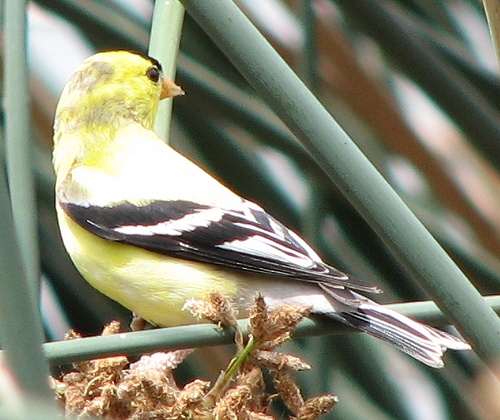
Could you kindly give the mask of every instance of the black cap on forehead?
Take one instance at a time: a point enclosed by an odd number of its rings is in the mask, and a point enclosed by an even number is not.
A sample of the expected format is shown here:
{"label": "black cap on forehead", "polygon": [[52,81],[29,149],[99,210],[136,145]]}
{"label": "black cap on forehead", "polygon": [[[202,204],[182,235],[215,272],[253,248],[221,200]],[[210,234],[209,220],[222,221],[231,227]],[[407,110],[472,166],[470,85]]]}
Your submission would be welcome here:
{"label": "black cap on forehead", "polygon": [[129,52],[140,56],[149,61],[161,71],[162,71],[162,67],[159,61],[152,57],[148,56],[148,55],[138,51],[133,50],[129,50]]}

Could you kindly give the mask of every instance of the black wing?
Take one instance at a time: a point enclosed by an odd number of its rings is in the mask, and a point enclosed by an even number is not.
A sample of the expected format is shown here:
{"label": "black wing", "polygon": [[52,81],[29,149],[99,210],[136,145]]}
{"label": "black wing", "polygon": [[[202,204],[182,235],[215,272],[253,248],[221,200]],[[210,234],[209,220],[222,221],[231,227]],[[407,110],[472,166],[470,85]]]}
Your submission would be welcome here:
{"label": "black wing", "polygon": [[140,247],[160,254],[242,270],[276,276],[293,278],[297,280],[321,282],[333,287],[346,287],[369,292],[380,292],[377,288],[353,278],[334,268],[323,263],[318,256],[300,237],[269,215],[261,208],[253,203],[242,199],[240,207],[231,209],[224,209],[187,201],[155,201],[141,207],[125,202],[110,207],[88,206],[62,202],[60,204],[69,217],[86,229],[98,236],[106,239]]}

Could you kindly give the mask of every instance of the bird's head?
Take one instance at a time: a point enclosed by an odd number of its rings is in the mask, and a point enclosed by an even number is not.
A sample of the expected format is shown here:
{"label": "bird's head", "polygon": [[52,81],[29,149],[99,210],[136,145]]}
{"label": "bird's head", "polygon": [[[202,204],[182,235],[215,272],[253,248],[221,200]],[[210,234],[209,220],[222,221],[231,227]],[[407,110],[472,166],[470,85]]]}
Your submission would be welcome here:
{"label": "bird's head", "polygon": [[55,122],[55,132],[64,129],[66,133],[75,130],[93,130],[105,127],[112,127],[117,128],[132,121],[139,123],[149,129],[153,126],[157,113],[159,100],[183,94],[183,90],[163,75],[162,68],[158,61],[142,54],[128,51],[110,51],[96,54],[86,59],[65,86],[57,107]]}

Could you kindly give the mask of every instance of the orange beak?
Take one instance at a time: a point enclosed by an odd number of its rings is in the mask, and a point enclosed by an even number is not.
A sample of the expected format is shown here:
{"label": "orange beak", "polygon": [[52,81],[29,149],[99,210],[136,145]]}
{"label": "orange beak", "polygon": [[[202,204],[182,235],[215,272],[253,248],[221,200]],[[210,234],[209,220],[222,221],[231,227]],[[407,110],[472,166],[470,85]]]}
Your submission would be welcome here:
{"label": "orange beak", "polygon": [[184,95],[185,93],[180,86],[176,85],[174,82],[169,79],[165,77],[163,77],[162,86],[160,97],[160,99],[163,99],[181,95]]}

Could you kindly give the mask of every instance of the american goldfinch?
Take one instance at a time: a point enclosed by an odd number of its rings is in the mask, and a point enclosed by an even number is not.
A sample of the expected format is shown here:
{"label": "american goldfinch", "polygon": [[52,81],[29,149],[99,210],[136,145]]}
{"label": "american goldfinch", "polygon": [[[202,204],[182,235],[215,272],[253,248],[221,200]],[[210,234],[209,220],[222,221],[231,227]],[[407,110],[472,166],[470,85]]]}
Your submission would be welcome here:
{"label": "american goldfinch", "polygon": [[96,54],[85,60],[66,85],[60,98],[55,116],[53,162],[56,174],[56,208],[63,242],[77,269],[92,286],[154,325],[171,326],[195,322],[190,314],[182,310],[188,300],[204,298],[210,292],[217,291],[225,295],[240,317],[245,317],[257,294],[261,294],[270,307],[283,304],[312,306],[312,314],[340,321],[390,343],[427,365],[441,367],[445,349],[469,349],[469,345],[459,339],[381,306],[357,292],[379,292],[376,287],[364,283],[328,265],[295,233],[268,214],[258,205],[238,196],[159,139],[152,131],[160,99],[183,94],[182,90],[162,74],[162,67],[154,58],[126,51],[110,51]]}

